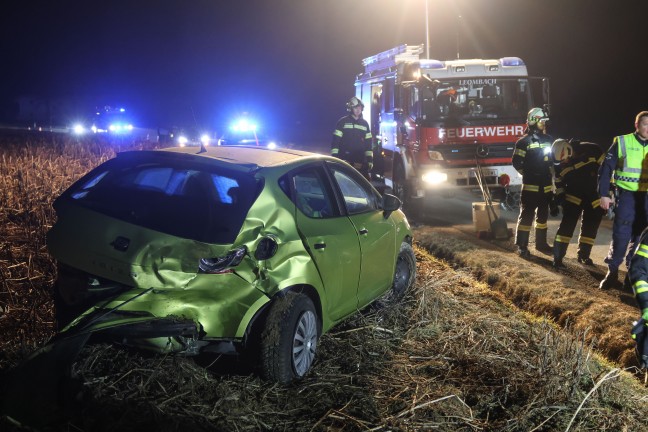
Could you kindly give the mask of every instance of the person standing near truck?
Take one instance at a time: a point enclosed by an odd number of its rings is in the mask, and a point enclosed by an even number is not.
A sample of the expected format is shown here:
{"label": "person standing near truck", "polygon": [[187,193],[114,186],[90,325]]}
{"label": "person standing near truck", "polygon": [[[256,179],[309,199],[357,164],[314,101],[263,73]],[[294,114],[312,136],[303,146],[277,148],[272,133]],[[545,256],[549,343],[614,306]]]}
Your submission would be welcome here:
{"label": "person standing near truck", "polygon": [[597,178],[599,167],[603,160],[604,154],[600,146],[594,143],[574,140],[557,139],[552,145],[552,151],[555,162],[555,180],[557,204],[561,205],[563,210],[563,216],[553,243],[553,267],[557,269],[564,267],[563,261],[576,226],[582,217],[577,256],[578,262],[587,265],[594,265],[590,255],[604,212],[601,208],[597,185]]}
{"label": "person standing near truck", "polygon": [[547,242],[547,221],[549,214],[549,205],[553,195],[552,188],[552,171],[553,159],[551,153],[552,137],[546,133],[546,123],[549,119],[545,111],[541,108],[536,107],[528,111],[525,135],[516,142],[512,160],[512,165],[522,177],[522,188],[520,202],[520,211],[517,224],[515,243],[518,247],[518,254],[525,259],[530,257],[528,246],[531,228],[535,217],[535,226],[536,250],[546,253],[551,253],[552,249]]}
{"label": "person standing near truck", "polygon": [[341,118],[337,123],[333,134],[333,138],[331,148],[331,155],[339,158],[347,162],[353,166],[369,179],[369,173],[373,168],[373,156],[372,135],[368,123],[362,116],[364,105],[360,99],[354,96],[346,104],[349,114]]}
{"label": "person standing near truck", "polygon": [[646,196],[648,189],[648,168],[644,168],[648,154],[648,111],[640,111],[635,118],[635,132],[615,137],[611,146],[607,153],[598,173],[598,186],[601,208],[607,211],[613,203],[610,193],[611,182],[614,180],[617,196],[615,206],[615,214],[612,233],[612,241],[605,261],[609,267],[606,275],[599,285],[599,289],[608,289],[618,284],[618,274],[619,268],[625,258],[626,267],[628,267],[636,244],[642,231],[648,224],[648,214]]}

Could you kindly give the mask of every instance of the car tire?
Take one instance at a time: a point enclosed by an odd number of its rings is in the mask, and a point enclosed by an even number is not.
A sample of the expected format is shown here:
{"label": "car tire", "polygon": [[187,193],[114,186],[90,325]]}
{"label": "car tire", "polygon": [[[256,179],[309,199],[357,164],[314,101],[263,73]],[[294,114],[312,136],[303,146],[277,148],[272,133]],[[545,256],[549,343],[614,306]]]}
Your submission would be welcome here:
{"label": "car tire", "polygon": [[392,286],[381,303],[397,303],[405,296],[414,283],[416,276],[416,257],[412,246],[406,242],[402,242],[396,261]]}
{"label": "car tire", "polygon": [[271,307],[266,321],[266,325],[261,335],[261,374],[264,379],[286,384],[305,376],[310,370],[316,354],[317,344],[321,331],[321,324],[312,301],[308,296],[299,293],[289,292],[284,296],[277,299]]}

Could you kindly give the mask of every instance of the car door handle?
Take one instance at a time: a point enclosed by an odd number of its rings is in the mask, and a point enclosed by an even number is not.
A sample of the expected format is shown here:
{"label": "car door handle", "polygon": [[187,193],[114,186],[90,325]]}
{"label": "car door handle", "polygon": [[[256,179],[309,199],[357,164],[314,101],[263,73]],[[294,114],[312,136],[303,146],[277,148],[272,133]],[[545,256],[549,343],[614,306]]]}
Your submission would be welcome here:
{"label": "car door handle", "polygon": [[316,243],[314,246],[315,249],[317,250],[321,249],[325,249],[326,247],[326,243]]}
{"label": "car door handle", "polygon": [[364,235],[368,234],[368,229],[364,228],[362,229],[360,229],[359,232],[360,235]]}

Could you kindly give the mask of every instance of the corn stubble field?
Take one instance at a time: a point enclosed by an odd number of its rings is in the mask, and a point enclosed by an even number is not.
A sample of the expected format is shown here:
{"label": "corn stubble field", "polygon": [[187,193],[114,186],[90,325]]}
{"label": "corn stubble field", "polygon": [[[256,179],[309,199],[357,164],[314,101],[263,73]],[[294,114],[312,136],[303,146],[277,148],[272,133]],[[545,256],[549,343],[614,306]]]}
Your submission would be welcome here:
{"label": "corn stubble field", "polygon": [[[284,388],[264,381],[227,359],[151,356],[109,345],[86,346],[73,366],[74,375],[83,380],[83,398],[76,409],[42,430],[63,431],[156,430],[163,431],[424,431],[639,431],[648,429],[645,420],[648,396],[635,370],[608,362],[592,350],[593,342],[581,330],[565,331],[553,322],[522,312],[488,284],[478,281],[469,268],[459,269],[430,253],[429,248],[416,244],[418,272],[415,288],[400,306],[389,309],[371,308],[344,322],[322,337],[314,370],[302,382]],[[1,333],[0,372],[6,372],[49,339],[54,333],[52,289],[57,267],[46,251],[45,236],[56,217],[51,207],[54,198],[88,170],[114,155],[116,150],[102,143],[68,141],[60,137],[7,137],[0,140],[0,322]],[[0,430],[23,430],[6,418],[1,418]]]}

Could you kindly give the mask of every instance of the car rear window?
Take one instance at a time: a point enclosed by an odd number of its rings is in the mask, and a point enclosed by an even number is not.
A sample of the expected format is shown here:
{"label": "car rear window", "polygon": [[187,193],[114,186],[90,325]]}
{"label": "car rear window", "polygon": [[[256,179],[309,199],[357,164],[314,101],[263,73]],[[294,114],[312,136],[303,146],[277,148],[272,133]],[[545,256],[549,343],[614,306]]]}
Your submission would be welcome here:
{"label": "car rear window", "polygon": [[232,243],[239,232],[250,207],[256,198],[261,186],[252,175],[201,164],[179,164],[171,160],[139,161],[113,159],[94,170],[66,192],[67,197],[83,206],[127,222],[168,234],[203,242],[223,244]]}

